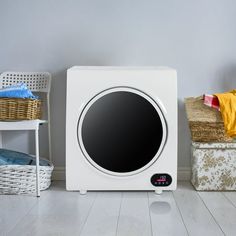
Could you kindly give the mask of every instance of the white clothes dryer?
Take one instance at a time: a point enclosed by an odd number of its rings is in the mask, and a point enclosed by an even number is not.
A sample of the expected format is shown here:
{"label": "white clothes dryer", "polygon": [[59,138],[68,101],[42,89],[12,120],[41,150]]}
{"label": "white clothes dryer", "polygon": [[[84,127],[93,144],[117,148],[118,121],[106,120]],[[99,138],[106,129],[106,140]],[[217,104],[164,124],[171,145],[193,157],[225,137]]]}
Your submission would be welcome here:
{"label": "white clothes dryer", "polygon": [[177,75],[175,70],[162,67],[76,67],[68,68],[67,75],[66,127],[66,188],[73,191],[78,190],[83,194],[90,190],[153,190],[159,193],[163,190],[176,190],[177,176]]}

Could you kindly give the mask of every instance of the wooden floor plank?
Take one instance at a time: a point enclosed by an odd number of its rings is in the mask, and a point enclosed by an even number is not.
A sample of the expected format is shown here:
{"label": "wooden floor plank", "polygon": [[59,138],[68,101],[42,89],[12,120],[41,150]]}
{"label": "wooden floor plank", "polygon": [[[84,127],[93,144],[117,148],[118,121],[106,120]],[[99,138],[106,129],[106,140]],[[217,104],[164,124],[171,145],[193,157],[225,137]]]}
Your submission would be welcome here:
{"label": "wooden floor plank", "polygon": [[122,205],[121,206],[120,213],[117,230],[117,236],[147,236],[152,235],[150,218],[148,201],[147,192],[127,192],[123,193]]}
{"label": "wooden floor plank", "polygon": [[99,236],[112,236],[116,234],[117,223],[118,219],[121,200],[121,193],[115,192],[100,192],[102,193],[98,193],[98,195],[96,199],[88,217],[85,223],[81,233],[81,236],[90,236],[94,235]]}
{"label": "wooden floor plank", "polygon": [[190,236],[200,236],[204,235],[211,236],[223,235],[223,232],[214,219],[199,196],[197,192],[193,190],[189,183],[184,182],[179,184],[177,190],[173,192],[176,201],[182,215],[183,219],[188,231]]}
{"label": "wooden floor plank", "polygon": [[34,196],[13,195],[0,195],[0,235],[6,235],[9,231],[13,229],[18,222],[31,210],[33,206],[37,204],[37,198]]}
{"label": "wooden floor plank", "polygon": [[151,219],[152,226],[153,236],[159,235],[172,236],[180,235],[183,236],[188,235],[183,221],[182,220],[179,210],[175,202],[172,192],[168,191],[169,192],[164,192],[160,195],[156,195],[155,193],[150,193],[148,194],[149,198],[149,204]]}
{"label": "wooden floor plank", "polygon": [[27,215],[21,219],[21,221],[10,231],[9,235],[25,236],[50,235],[77,235],[81,232],[82,227],[86,220],[92,205],[96,197],[96,193],[89,193],[85,196],[81,196],[78,192],[67,192],[63,189],[59,188],[55,188],[51,190],[41,194],[41,196],[37,203]]}
{"label": "wooden floor plank", "polygon": [[199,194],[202,199],[222,229],[227,236],[235,236],[236,234],[236,209],[230,201],[220,192],[199,192]]}
{"label": "wooden floor plank", "polygon": [[229,199],[229,200],[236,208],[236,191],[232,192],[223,192],[224,196],[228,199]]}

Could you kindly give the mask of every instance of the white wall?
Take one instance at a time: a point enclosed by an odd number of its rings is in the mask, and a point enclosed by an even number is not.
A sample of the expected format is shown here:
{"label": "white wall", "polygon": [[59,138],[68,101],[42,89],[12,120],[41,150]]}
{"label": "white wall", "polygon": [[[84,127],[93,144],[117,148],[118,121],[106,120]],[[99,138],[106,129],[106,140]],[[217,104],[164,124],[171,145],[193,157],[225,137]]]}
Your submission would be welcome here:
{"label": "white wall", "polygon": [[[66,69],[74,65],[126,65],[139,66],[162,65],[176,68],[178,73],[179,113],[179,167],[188,167],[190,163],[189,133],[183,105],[183,97],[223,91],[236,87],[236,0],[200,0],[196,1],[182,0],[99,0],[40,0],[36,1],[26,0],[0,0],[0,73],[7,70],[26,71],[49,71],[53,74],[52,93],[52,121],[53,157],[55,166],[64,166],[65,160],[65,109]],[[13,147],[19,150],[26,151],[30,150],[33,143],[25,132],[16,137],[14,133],[5,135],[4,141],[7,147]],[[41,154],[46,155],[47,151],[46,142],[42,140]],[[30,144],[26,143],[22,137],[28,137]]]}

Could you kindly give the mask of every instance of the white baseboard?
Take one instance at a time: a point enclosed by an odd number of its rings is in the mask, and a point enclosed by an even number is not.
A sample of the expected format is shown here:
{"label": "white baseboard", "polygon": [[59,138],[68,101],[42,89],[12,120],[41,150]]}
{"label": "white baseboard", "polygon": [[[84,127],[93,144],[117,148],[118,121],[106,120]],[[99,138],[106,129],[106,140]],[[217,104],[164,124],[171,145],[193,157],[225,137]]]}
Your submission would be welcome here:
{"label": "white baseboard", "polygon": [[178,181],[189,181],[191,177],[191,168],[189,167],[179,167],[178,169],[178,173],[177,175]]}
{"label": "white baseboard", "polygon": [[65,180],[65,167],[54,167],[54,169],[52,175],[52,180]]}
{"label": "white baseboard", "polygon": [[[178,180],[182,181],[185,180],[185,181],[190,180],[191,173],[191,169],[188,167],[179,167],[178,170]],[[55,167],[53,171],[52,178],[52,180],[65,180],[65,167]]]}

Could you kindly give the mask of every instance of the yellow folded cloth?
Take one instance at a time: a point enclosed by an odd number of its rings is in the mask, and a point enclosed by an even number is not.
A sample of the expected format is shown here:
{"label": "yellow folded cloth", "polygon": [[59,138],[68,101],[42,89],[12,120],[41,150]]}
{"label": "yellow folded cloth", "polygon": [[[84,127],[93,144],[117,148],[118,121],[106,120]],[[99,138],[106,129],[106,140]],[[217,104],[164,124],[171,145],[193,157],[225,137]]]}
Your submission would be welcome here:
{"label": "yellow folded cloth", "polygon": [[226,93],[213,94],[218,98],[220,106],[220,110],[222,115],[222,120],[223,118],[226,133],[231,137],[236,136],[236,90],[231,90],[233,91],[225,92]]}

